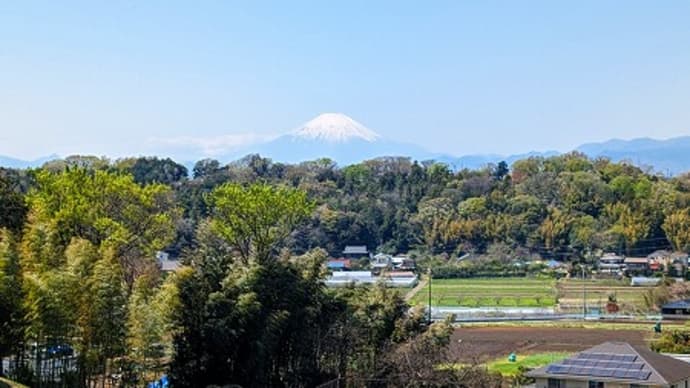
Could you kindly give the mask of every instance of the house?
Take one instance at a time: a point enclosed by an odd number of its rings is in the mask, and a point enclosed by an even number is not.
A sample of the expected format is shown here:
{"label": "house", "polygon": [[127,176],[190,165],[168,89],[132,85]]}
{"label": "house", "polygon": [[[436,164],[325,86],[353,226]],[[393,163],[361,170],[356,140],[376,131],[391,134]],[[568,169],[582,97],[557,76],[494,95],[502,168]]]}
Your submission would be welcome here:
{"label": "house", "polygon": [[670,257],[671,256],[671,252],[667,250],[657,250],[646,256],[651,260],[665,260],[665,259]]}
{"label": "house", "polygon": [[156,258],[160,266],[161,272],[176,272],[180,268],[180,264],[179,260],[171,259],[169,253],[162,251],[156,251]]}
{"label": "house", "polygon": [[598,265],[600,273],[612,273],[610,274],[618,273],[622,271],[624,267],[624,262],[625,258],[621,256],[611,253],[605,253],[599,260],[599,265]]}
{"label": "house", "polygon": [[671,273],[676,276],[682,276],[688,264],[688,254],[683,252],[670,252],[666,250],[658,250],[647,256],[650,261],[650,270],[662,270]]}
{"label": "house", "polygon": [[530,371],[526,375],[535,379],[535,388],[569,388],[573,387],[582,388],[662,387],[686,388],[690,381],[690,364],[652,351],[645,347],[637,347],[624,342],[606,342],[576,354],[561,361]]}
{"label": "house", "polygon": [[372,272],[376,275],[380,274],[383,271],[391,268],[392,266],[391,256],[386,254],[381,254],[381,253],[374,256],[370,263],[371,269],[372,267]]}
{"label": "house", "polygon": [[655,271],[658,270],[663,270],[661,269],[667,270],[670,265],[672,261],[672,253],[666,250],[657,250],[647,256],[649,260],[650,265],[650,269]]}
{"label": "house", "polygon": [[327,262],[327,268],[332,271],[346,271],[351,269],[351,260],[349,259],[344,259],[340,258],[342,259],[329,259]]}
{"label": "house", "polygon": [[342,253],[344,258],[353,259],[368,258],[372,257],[366,246],[346,246]]}
{"label": "house", "polygon": [[624,260],[625,269],[627,273],[644,273],[650,271],[650,266],[649,259],[645,257],[626,257]]}
{"label": "house", "polygon": [[688,262],[689,254],[682,252],[675,252],[671,254],[671,265],[667,269],[669,273],[673,276],[683,277],[688,267]]}
{"label": "house", "polygon": [[684,300],[680,300],[668,303],[662,306],[661,311],[663,319],[690,319],[690,299],[686,299]]}
{"label": "house", "polygon": [[179,260],[172,260],[168,259],[168,260],[159,261],[160,267],[162,272],[175,272],[180,269],[181,264]]}
{"label": "house", "polygon": [[413,270],[417,267],[416,266],[415,260],[404,256],[395,256],[397,257],[392,257],[391,261],[394,268],[398,270]]}

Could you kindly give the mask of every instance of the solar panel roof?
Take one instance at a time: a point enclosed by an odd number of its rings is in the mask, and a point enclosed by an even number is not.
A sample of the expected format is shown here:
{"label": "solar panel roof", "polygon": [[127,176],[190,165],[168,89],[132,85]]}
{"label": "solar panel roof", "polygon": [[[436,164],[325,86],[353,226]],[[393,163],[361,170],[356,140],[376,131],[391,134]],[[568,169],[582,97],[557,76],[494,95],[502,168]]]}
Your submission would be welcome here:
{"label": "solar panel roof", "polygon": [[645,347],[638,347],[622,342],[606,342],[572,356],[565,360],[538,369],[527,374],[531,377],[546,377],[567,378],[571,376],[576,380],[593,380],[614,381],[662,386],[668,386],[678,381],[690,379],[690,365],[682,361],[653,352]]}
{"label": "solar panel roof", "polygon": [[584,376],[601,377],[612,377],[639,380],[646,380],[652,372],[643,369],[644,365],[637,363],[626,363],[604,362],[608,365],[604,367],[598,366],[587,366],[572,364],[573,359],[565,360],[563,364],[552,364],[546,369],[547,373],[562,374],[568,374]]}
{"label": "solar panel roof", "polygon": [[645,364],[638,362],[614,361],[595,360],[576,358],[570,358],[562,361],[561,360],[561,364],[568,365],[573,365],[593,367],[607,368],[630,369],[634,369],[638,370],[643,368]]}
{"label": "solar panel roof", "polygon": [[582,359],[606,360],[611,361],[618,361],[631,362],[636,361],[637,357],[636,355],[622,354],[597,353],[587,352],[582,352],[575,356],[575,358]]}

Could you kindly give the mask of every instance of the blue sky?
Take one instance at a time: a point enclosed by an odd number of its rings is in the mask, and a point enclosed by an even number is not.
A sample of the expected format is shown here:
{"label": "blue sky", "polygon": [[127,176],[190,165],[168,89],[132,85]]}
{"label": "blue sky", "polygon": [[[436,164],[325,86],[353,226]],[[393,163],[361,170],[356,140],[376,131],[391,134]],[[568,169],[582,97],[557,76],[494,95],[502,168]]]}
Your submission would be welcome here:
{"label": "blue sky", "polygon": [[80,153],[116,156],[171,152],[179,147],[238,146],[293,129],[321,112],[343,112],[390,139],[423,145],[430,150],[454,154],[483,153],[517,153],[532,150],[568,150],[584,142],[646,136],[661,138],[690,134],[690,2],[686,1],[464,1],[365,1],[215,1],[181,2],[168,1],[0,2],[0,154],[28,158],[54,153],[63,154]]}

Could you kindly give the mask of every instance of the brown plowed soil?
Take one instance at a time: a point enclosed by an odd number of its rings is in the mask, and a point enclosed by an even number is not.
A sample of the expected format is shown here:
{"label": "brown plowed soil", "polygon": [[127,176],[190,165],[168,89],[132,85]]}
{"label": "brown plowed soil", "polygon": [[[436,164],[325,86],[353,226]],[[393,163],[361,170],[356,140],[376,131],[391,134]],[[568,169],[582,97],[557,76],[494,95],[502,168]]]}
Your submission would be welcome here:
{"label": "brown plowed soil", "polygon": [[622,341],[637,345],[645,345],[645,338],[651,335],[651,331],[572,328],[534,327],[470,327],[456,329],[451,344],[451,352],[458,361],[463,363],[482,362],[504,356],[512,352],[522,353],[557,352],[577,352],[607,341]]}

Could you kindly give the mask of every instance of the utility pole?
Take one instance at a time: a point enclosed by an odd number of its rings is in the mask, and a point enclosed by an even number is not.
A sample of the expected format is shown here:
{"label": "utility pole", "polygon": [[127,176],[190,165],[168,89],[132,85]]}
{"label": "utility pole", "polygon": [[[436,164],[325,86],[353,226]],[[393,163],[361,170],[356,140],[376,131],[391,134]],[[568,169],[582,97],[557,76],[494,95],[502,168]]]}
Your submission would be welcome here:
{"label": "utility pole", "polygon": [[587,319],[586,318],[587,307],[586,304],[586,289],[585,272],[585,268],[584,264],[581,265],[582,271],[583,291],[583,320]]}
{"label": "utility pole", "polygon": [[432,272],[431,267],[429,267],[427,273],[428,271],[428,278],[429,276],[428,283],[428,324],[431,324],[432,318],[431,306],[432,290],[431,291],[432,283]]}

